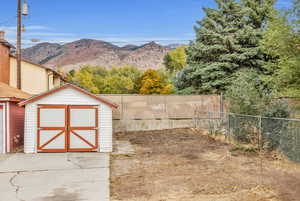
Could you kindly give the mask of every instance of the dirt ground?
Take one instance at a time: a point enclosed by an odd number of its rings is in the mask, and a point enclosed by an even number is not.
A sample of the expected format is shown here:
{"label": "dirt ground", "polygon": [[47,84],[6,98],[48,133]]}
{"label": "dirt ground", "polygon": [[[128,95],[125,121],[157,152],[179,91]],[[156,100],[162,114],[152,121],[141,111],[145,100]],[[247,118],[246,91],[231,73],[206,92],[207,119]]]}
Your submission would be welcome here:
{"label": "dirt ground", "polygon": [[113,201],[300,201],[300,164],[288,162],[274,154],[260,154],[250,150],[237,149],[233,146],[203,134],[198,131],[190,129],[176,129],[176,130],[118,133],[116,135],[116,140],[128,141],[134,146],[135,154],[131,155],[114,155],[111,162],[112,172],[111,184],[112,198]]}

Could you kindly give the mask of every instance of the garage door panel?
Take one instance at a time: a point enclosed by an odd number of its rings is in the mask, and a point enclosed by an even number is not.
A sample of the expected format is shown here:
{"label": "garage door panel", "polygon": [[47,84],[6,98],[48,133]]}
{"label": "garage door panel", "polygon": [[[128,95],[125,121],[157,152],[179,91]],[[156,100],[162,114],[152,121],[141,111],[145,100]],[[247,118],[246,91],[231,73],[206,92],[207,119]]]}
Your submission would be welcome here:
{"label": "garage door panel", "polygon": [[70,114],[69,127],[70,131],[69,136],[69,150],[72,151],[96,151],[98,147],[98,132],[97,128],[98,124],[98,108],[95,106],[70,106],[69,113]]}
{"label": "garage door panel", "polygon": [[39,121],[38,124],[38,151],[41,152],[61,152],[66,151],[66,136],[67,132],[66,125],[67,117],[66,113],[67,111],[67,107],[65,106],[41,106],[39,107],[38,116]]}
{"label": "garage door panel", "polygon": [[65,127],[65,123],[66,119],[65,110],[64,108],[55,109],[49,108],[41,108],[40,111],[40,127]]}
{"label": "garage door panel", "polygon": [[97,148],[97,144],[96,141],[97,137],[97,133],[96,130],[72,130],[70,134],[70,139],[69,146],[71,149],[78,148]]}
{"label": "garage door panel", "polygon": [[43,149],[60,149],[64,150],[65,148],[65,135],[63,134],[55,138],[55,140],[53,140],[49,143],[44,146]]}
{"label": "garage door panel", "polygon": [[95,108],[91,108],[75,109],[71,108],[70,111],[70,127],[96,127],[96,118],[94,118],[96,115],[96,110]]}
{"label": "garage door panel", "polygon": [[[60,134],[61,135],[65,136],[65,131],[59,130],[41,130],[39,133],[39,144],[40,146],[38,147],[42,147],[45,144],[49,142],[51,140],[56,140],[56,136],[57,138]],[[63,146],[62,148],[64,148]]]}

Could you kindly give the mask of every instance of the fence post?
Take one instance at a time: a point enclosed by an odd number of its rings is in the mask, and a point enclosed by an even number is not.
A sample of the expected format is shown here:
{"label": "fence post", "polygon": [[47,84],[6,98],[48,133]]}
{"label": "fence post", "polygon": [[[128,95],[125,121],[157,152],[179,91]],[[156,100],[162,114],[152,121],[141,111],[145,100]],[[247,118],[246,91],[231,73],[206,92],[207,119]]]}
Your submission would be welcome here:
{"label": "fence post", "polygon": [[122,114],[120,114],[121,118],[120,116],[121,122],[121,127],[124,132],[126,131],[125,128],[124,115],[123,116],[124,112],[123,114],[124,109],[123,96],[122,94],[121,97],[121,109],[120,113]]}
{"label": "fence post", "polygon": [[228,138],[230,142],[231,139],[231,137],[230,134],[231,136],[230,131],[230,125],[231,127],[230,122],[230,113],[227,113],[227,133],[226,138],[228,141]]}
{"label": "fence post", "polygon": [[259,121],[258,136],[258,148],[261,153],[262,138],[262,118],[263,117],[259,116]]}
{"label": "fence post", "polygon": [[194,128],[198,129],[197,128],[196,115],[197,110],[196,112],[197,108],[197,106],[196,105],[192,108],[194,109],[193,112],[193,116]]}
{"label": "fence post", "polygon": [[259,134],[258,139],[258,146],[260,161],[260,185],[263,185],[263,164],[262,149],[262,116],[259,116],[259,129],[258,136]]}
{"label": "fence post", "polygon": [[223,97],[223,93],[221,93],[220,96],[220,108],[221,118],[224,118],[224,113],[223,115],[224,111],[224,104]]}

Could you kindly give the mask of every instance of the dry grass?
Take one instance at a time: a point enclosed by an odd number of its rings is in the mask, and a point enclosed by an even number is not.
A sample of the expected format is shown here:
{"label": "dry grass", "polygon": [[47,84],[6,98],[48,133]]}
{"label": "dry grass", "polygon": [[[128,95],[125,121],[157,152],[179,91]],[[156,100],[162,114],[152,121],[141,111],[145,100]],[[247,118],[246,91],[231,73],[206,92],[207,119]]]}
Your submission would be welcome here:
{"label": "dry grass", "polygon": [[262,156],[260,158],[258,153],[238,150],[233,148],[232,146],[190,129],[177,129],[175,130],[144,132],[116,133],[117,140],[129,140],[134,146],[136,154],[131,156],[114,156],[112,160],[112,201],[118,201],[212,201],[300,201],[300,165],[291,163],[283,163],[270,157]]}

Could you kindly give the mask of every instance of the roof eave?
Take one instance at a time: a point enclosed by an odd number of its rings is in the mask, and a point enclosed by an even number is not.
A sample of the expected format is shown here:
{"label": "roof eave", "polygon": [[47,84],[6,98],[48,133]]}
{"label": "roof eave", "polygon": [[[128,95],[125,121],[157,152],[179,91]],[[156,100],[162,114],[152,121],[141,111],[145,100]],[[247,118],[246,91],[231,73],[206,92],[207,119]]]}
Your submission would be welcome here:
{"label": "roof eave", "polygon": [[15,49],[16,49],[15,46],[14,46],[7,41],[2,39],[1,41],[0,39],[0,43],[10,48]]}
{"label": "roof eave", "polygon": [[117,105],[95,95],[83,89],[69,83],[66,84],[62,86],[51,90],[43,93],[39,95],[35,96],[32,97],[19,103],[19,106],[23,106],[36,101],[42,98],[57,92],[67,88],[72,88],[85,94],[109,106],[114,109],[117,109],[118,107],[118,105]]}
{"label": "roof eave", "polygon": [[26,100],[24,99],[13,97],[6,97],[8,98],[4,97],[0,97],[0,102],[20,102]]}

